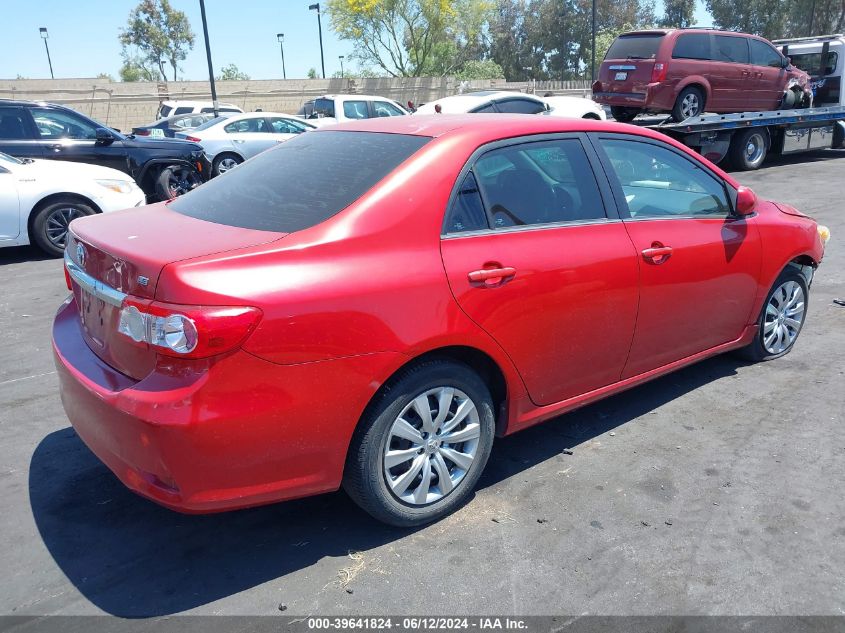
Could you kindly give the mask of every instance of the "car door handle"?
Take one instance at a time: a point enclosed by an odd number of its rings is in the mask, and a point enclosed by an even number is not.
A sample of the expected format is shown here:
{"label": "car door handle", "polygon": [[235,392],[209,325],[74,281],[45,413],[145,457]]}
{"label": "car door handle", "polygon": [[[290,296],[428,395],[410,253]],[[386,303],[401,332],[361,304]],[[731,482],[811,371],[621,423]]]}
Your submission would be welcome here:
{"label": "car door handle", "polygon": [[243,144],[245,141],[241,139],[233,139],[232,143],[233,142],[235,144]]}
{"label": "car door handle", "polygon": [[505,282],[514,277],[516,273],[516,269],[512,267],[495,267],[468,272],[468,278],[470,282],[482,282],[489,286],[495,286]]}
{"label": "car door handle", "polygon": [[671,247],[665,246],[656,241],[651,247],[642,251],[643,258],[647,261],[654,264],[661,264],[668,260],[674,250]]}

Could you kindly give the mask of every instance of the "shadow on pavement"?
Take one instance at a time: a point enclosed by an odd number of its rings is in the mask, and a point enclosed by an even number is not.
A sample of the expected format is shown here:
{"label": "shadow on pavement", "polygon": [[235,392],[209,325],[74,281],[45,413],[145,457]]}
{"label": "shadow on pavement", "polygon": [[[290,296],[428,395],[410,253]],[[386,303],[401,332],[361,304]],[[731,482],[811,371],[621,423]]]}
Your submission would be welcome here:
{"label": "shadow on pavement", "polygon": [[16,247],[8,247],[0,248],[0,265],[20,263],[34,261],[40,261],[58,258],[48,255],[34,246],[18,246]]}
{"label": "shadow on pavement", "polygon": [[[131,493],[93,456],[70,427],[45,436],[31,457],[29,487],[32,512],[43,541],[63,573],[88,600],[110,614],[133,618],[174,614],[218,600],[307,567],[327,556],[345,556],[349,550],[366,551],[400,539],[411,532],[381,525],[357,508],[342,492],[242,511],[202,516],[181,515],[155,505]],[[498,439],[479,487],[491,486],[629,421],[709,382],[734,374],[741,361],[722,355],[507,438]]]}

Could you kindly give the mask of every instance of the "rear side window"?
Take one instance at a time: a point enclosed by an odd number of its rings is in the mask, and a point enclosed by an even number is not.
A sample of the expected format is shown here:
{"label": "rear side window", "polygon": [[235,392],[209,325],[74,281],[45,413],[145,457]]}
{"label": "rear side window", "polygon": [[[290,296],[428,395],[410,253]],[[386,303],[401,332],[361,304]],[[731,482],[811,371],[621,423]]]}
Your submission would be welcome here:
{"label": "rear side window", "polygon": [[431,137],[363,132],[322,131],[297,136],[274,149],[265,152],[169,203],[168,208],[181,214],[212,222],[243,228],[281,232],[293,232],[316,225],[331,217],[354,202],[429,141]]}
{"label": "rear side window", "polygon": [[16,107],[0,107],[0,139],[16,140],[33,138],[29,130],[28,118],[23,109]]}
{"label": "rear side window", "polygon": [[177,107],[173,114],[176,115],[191,113],[193,112],[194,108],[192,107]]}
{"label": "rear side window", "polygon": [[782,58],[780,54],[772,47],[768,44],[759,40],[751,39],[749,40],[751,59],[752,65],[781,68]]}
{"label": "rear side window", "polygon": [[487,229],[488,225],[487,219],[476,179],[471,170],[465,177],[450,211],[449,220],[447,228],[447,233],[458,233],[468,231]]}
{"label": "rear side window", "polygon": [[265,118],[261,117],[262,118],[252,118],[235,121],[224,126],[225,133],[262,133],[270,131]]}
{"label": "rear side window", "polygon": [[710,41],[710,35],[705,33],[686,33],[679,36],[675,44],[672,56],[677,59],[711,60]]}
{"label": "rear side window", "polygon": [[496,113],[497,111],[493,103],[490,103],[475,109],[474,109],[469,112],[476,113]]}
{"label": "rear side window", "polygon": [[714,35],[714,44],[713,59],[717,61],[733,63],[749,63],[748,39],[740,36],[734,36]]}
{"label": "rear side window", "polygon": [[654,59],[665,36],[662,34],[632,34],[618,37],[609,48],[607,53],[605,59],[623,60],[632,59]]}

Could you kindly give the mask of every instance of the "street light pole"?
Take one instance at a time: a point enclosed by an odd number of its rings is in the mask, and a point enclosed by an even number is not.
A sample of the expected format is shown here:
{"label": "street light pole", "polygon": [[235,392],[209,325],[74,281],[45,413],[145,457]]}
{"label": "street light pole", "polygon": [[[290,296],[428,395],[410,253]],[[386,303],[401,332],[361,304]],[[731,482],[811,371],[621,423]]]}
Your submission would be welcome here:
{"label": "street light pole", "polygon": [[320,46],[321,58],[321,62],[322,76],[325,80],[325,68],[324,59],[323,44],[321,22],[321,15],[320,6],[319,2],[309,5],[309,10],[316,10],[318,17],[318,25]]}
{"label": "street light pole", "polygon": [[341,67],[341,79],[345,78],[344,77],[344,70],[343,65],[344,55],[340,55],[339,58],[340,63]]}
{"label": "street light pole", "polygon": [[284,33],[277,33],[277,39],[280,44],[282,64],[283,68],[283,79],[286,79],[285,61],[283,44],[284,40]]}
{"label": "street light pole", "polygon": [[591,38],[592,42],[591,49],[591,81],[595,81],[596,77],[596,21],[597,17],[596,0],[592,0],[592,17]]}
{"label": "street light pole", "polygon": [[213,104],[213,113],[216,119],[219,115],[219,109],[214,76],[208,32],[204,0],[199,0],[200,2],[201,15],[206,52],[212,100]]}
{"label": "street light pole", "polygon": [[48,32],[46,27],[40,27],[39,29],[40,35],[44,42],[45,48],[47,54],[49,67],[50,68],[51,78],[54,79],[54,75],[51,60],[47,39],[48,39]]}

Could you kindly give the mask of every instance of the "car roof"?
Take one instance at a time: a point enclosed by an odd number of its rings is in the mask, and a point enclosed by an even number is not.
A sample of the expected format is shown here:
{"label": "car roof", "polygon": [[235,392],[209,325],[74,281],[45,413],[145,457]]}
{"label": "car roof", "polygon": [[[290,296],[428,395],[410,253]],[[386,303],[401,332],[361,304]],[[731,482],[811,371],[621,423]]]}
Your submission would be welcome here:
{"label": "car roof", "polygon": [[[404,117],[386,117],[363,119],[320,128],[310,133],[345,132],[369,132],[426,136],[435,138],[460,137],[476,147],[499,140],[513,137],[544,134],[586,132],[620,133],[654,139],[673,146],[687,154],[705,160],[687,147],[665,135],[642,127],[619,123],[589,119],[554,117],[519,114],[427,114]],[[739,185],[732,177],[713,165],[712,169],[735,187]]]}

